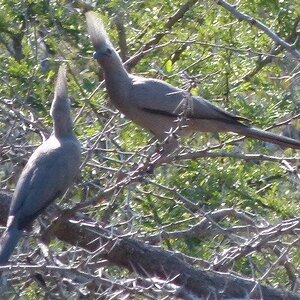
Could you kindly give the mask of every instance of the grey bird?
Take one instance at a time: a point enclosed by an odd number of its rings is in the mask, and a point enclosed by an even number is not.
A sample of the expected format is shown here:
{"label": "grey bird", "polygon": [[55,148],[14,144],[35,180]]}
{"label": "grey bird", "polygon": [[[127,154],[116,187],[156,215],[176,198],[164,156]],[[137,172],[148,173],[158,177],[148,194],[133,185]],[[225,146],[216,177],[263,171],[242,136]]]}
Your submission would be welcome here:
{"label": "grey bird", "polygon": [[10,207],[6,230],[3,235],[0,241],[0,265],[6,264],[23,232],[42,211],[57,198],[64,194],[79,172],[81,151],[80,150],[80,145],[73,131],[73,124],[69,99],[67,93],[67,83],[66,70],[65,66],[61,66],[59,70],[55,91],[50,113],[53,119],[53,133],[47,140],[34,151],[23,170],[17,183]]}
{"label": "grey bird", "polygon": [[[186,118],[184,127],[176,132],[178,136],[187,136],[196,131],[205,132],[232,132],[253,138],[276,144],[284,148],[289,148],[300,149],[300,142],[292,139],[269,132],[268,132],[243,124],[248,119],[237,116],[214,105],[201,97],[188,95],[186,91],[179,89],[163,81],[155,79],[141,77],[129,74],[123,65],[120,57],[112,45],[106,33],[101,19],[94,12],[90,11],[86,13],[87,28],[93,45],[95,49],[94,57],[103,69],[106,88],[112,104],[126,116],[134,122],[154,134],[160,141],[165,140],[171,131],[175,129],[178,125],[176,121],[184,113]],[[177,147],[177,142],[174,138],[169,150]]]}

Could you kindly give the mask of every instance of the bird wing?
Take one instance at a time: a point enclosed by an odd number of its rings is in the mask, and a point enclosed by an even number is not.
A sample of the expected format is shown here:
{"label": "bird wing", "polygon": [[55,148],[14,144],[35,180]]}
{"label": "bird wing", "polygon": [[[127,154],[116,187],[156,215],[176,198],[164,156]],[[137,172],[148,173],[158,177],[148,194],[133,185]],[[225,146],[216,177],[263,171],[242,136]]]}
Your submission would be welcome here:
{"label": "bird wing", "polygon": [[160,80],[143,78],[137,77],[133,77],[133,85],[129,95],[129,100],[141,109],[154,114],[158,114],[175,117],[181,116],[179,115],[185,112],[187,117],[191,118],[209,120],[215,120],[227,122],[233,122],[246,121],[247,119],[237,116],[218,107],[212,104],[203,98],[192,96],[188,93]]}
{"label": "bird wing", "polygon": [[54,200],[65,192],[76,173],[76,169],[78,169],[79,164],[72,154],[73,150],[68,146],[49,149],[49,143],[46,142],[38,148],[32,156],[25,167],[21,175],[16,188],[10,209],[10,216],[17,216],[19,227],[23,227],[35,219],[38,214]]}

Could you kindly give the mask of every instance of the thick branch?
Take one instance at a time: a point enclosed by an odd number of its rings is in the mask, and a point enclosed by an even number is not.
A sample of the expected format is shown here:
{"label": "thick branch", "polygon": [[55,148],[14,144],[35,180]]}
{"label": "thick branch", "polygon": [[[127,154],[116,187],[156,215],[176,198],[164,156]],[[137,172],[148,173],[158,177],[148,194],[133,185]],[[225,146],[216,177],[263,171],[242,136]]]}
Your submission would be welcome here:
{"label": "thick branch", "polygon": [[[115,265],[120,266],[146,277],[151,277],[155,276],[173,283],[181,287],[178,292],[178,297],[187,299],[187,294],[208,299],[251,298],[259,298],[263,297],[264,300],[279,300],[284,299],[299,300],[300,296],[289,292],[260,285],[254,281],[223,273],[195,269],[177,257],[157,247],[150,246],[134,239],[122,237],[117,238],[112,236],[112,231],[104,229],[102,226],[93,222],[82,222],[69,218],[65,216],[55,220],[47,232],[48,237],[55,237],[74,246],[78,246],[88,251],[95,251],[99,250],[99,258],[106,259]],[[5,223],[5,217],[10,201],[10,194],[0,194],[0,210],[1,224]]]}
{"label": "thick branch", "polygon": [[121,59],[122,57],[122,61],[126,61],[128,58],[128,50],[126,34],[126,30],[124,24],[124,15],[121,13],[119,13],[114,19],[118,33],[119,39],[118,44],[119,44]]}

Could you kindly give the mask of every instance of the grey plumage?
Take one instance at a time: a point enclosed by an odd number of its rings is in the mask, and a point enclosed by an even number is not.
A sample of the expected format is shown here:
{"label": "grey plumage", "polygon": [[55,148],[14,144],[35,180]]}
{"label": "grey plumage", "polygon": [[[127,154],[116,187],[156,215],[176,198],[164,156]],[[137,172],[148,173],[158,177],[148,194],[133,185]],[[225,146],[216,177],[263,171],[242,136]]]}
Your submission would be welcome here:
{"label": "grey plumage", "polygon": [[0,241],[0,265],[7,263],[9,258],[22,234],[23,230],[51,203],[58,197],[64,194],[78,173],[80,164],[80,146],[74,133],[69,100],[67,93],[67,85],[66,70],[64,66],[59,69],[54,98],[51,109],[51,115],[53,119],[53,132],[50,138],[37,148],[28,161],[17,183],[10,207],[7,228]]}
{"label": "grey plumage", "polygon": [[[131,75],[125,69],[119,56],[113,47],[107,36],[102,23],[95,13],[87,11],[86,16],[88,32],[94,47],[96,51],[94,57],[102,67],[104,71],[105,81],[106,86],[111,102],[125,115],[137,124],[153,133],[160,140],[164,140],[172,128],[174,129],[177,125],[175,121],[184,111],[187,118],[186,123],[187,126],[177,132],[178,136],[186,136],[196,131],[207,132],[233,132],[257,139],[280,145],[279,146],[300,149],[300,142],[286,137],[251,127],[243,123],[246,119],[235,115],[213,105],[209,102],[201,97],[189,96],[186,92],[171,85],[163,81],[159,80]],[[176,140],[171,148],[177,146]]]}

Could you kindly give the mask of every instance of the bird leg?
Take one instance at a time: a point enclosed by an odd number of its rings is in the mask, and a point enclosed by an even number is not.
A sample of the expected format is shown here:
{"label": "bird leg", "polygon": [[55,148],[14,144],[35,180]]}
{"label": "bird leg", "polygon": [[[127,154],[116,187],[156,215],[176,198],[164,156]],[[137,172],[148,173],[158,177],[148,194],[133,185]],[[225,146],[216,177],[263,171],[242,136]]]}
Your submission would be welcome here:
{"label": "bird leg", "polygon": [[177,137],[170,135],[162,142],[164,143],[156,142],[157,143],[151,145],[148,149],[149,151],[154,145],[155,149],[155,152],[150,155],[147,156],[146,160],[137,167],[135,171],[131,172],[130,176],[133,176],[137,174],[153,174],[156,167],[164,163],[169,154],[173,152],[173,151],[178,145],[177,141]]}
{"label": "bird leg", "polygon": [[182,111],[179,115],[179,117],[173,122],[177,123],[176,127],[172,128],[166,133],[167,135],[165,139],[161,144],[157,142],[156,149],[156,153],[152,154],[148,161],[148,166],[147,173],[153,173],[155,167],[159,166],[159,165],[163,164],[179,145],[178,142],[178,138],[182,135],[184,135],[184,131],[187,127],[188,117],[187,119],[187,114],[190,108],[189,105],[189,99],[190,98],[186,97],[183,104]]}
{"label": "bird leg", "polygon": [[157,143],[156,146],[156,150],[148,159],[147,163],[148,167],[147,172],[149,173],[153,173],[155,168],[158,166],[163,164],[169,156],[170,155],[174,152],[174,150],[178,148],[178,137],[176,133],[175,132],[171,132],[163,142],[164,143]]}
{"label": "bird leg", "polygon": [[[178,139],[181,135],[185,135],[183,131],[186,131],[188,119],[187,117],[187,113],[189,109],[189,98],[187,97],[183,103],[182,110],[179,115],[179,116],[174,122],[177,126],[171,127],[169,131],[165,133],[165,139],[161,142],[157,142],[155,146],[155,152],[151,155],[147,157],[146,161],[139,166],[134,173],[138,172],[143,173],[153,174],[156,167],[163,164],[174,151],[174,150],[178,148]],[[149,147],[150,150],[153,145]]]}

